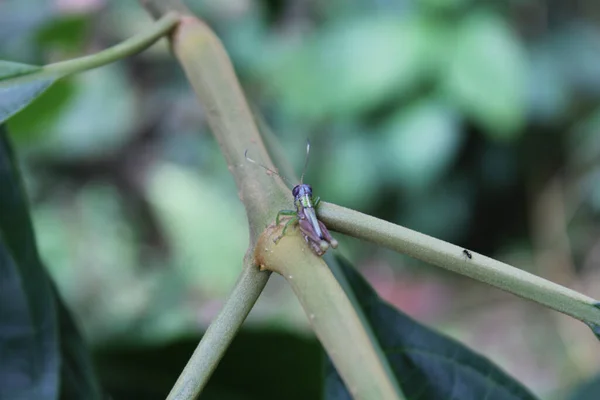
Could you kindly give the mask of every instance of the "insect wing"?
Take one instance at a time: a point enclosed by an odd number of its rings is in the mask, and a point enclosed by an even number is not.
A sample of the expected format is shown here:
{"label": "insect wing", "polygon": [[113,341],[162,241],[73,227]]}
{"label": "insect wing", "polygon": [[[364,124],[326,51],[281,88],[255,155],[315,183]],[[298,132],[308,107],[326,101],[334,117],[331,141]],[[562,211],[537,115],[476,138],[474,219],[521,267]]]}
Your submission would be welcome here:
{"label": "insect wing", "polygon": [[302,212],[303,212],[307,220],[310,222],[311,226],[315,233],[319,238],[323,239],[323,234],[320,227],[314,208],[310,207],[311,208],[303,208]]}

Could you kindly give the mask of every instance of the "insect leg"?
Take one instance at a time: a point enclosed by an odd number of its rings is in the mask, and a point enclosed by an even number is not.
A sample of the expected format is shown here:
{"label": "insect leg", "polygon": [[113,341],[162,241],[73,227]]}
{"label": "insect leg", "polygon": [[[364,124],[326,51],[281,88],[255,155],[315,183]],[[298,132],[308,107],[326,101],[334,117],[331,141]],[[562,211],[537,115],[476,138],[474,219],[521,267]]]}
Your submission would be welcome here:
{"label": "insect leg", "polygon": [[297,214],[297,211],[295,210],[280,210],[277,215],[276,218],[276,225],[279,225],[281,215],[282,216],[293,216]]}
{"label": "insect leg", "polygon": [[[312,225],[308,220],[304,219],[299,219],[299,226],[301,231],[307,240],[311,242],[310,244],[313,249],[318,255],[322,255],[329,247],[329,243],[325,240],[318,236]],[[317,246],[321,251],[320,253],[315,250]],[[312,246],[313,242],[316,247]]]}
{"label": "insect leg", "polygon": [[320,201],[320,197],[316,197],[313,202],[313,206],[315,209],[318,205]]}
{"label": "insect leg", "polygon": [[324,224],[324,223],[319,220],[318,221],[319,225],[321,229],[324,239],[328,242],[329,242],[332,248],[337,248],[338,244],[337,240],[333,238]]}
{"label": "insect leg", "polygon": [[314,253],[319,256],[323,256],[325,253],[327,249],[323,250],[318,244],[310,240],[309,240],[305,237],[306,240],[309,246]]}
{"label": "insect leg", "polygon": [[293,217],[288,221],[287,221],[282,231],[281,235],[274,239],[274,242],[277,243],[285,234],[287,230],[287,229],[291,224],[299,221],[298,217]]}

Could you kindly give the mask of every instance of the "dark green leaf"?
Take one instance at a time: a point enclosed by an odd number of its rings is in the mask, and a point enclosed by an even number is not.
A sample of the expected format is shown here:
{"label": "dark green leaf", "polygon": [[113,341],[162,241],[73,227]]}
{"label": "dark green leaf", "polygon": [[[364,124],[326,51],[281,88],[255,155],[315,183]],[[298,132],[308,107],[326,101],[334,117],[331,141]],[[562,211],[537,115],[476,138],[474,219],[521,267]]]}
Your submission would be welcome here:
{"label": "dark green leaf", "polygon": [[[536,398],[518,382],[510,377],[487,359],[477,354],[458,342],[421,325],[384,302],[355,270],[352,266],[341,260],[337,262],[341,268],[332,268],[347,291],[352,291],[385,354],[403,392],[407,399],[416,400],[443,400],[447,399],[476,400],[484,399],[491,400],[531,400]],[[329,361],[327,361],[326,399],[351,399],[348,391]]]}
{"label": "dark green leaf", "polygon": [[571,395],[568,399],[571,400],[596,400],[600,398],[600,375],[596,376],[576,389]]}
{"label": "dark green leaf", "polygon": [[0,123],[2,123],[10,117],[25,107],[48,88],[56,80],[53,78],[47,78],[27,80],[19,80],[13,83],[2,82],[9,79],[25,76],[39,71],[41,67],[5,61],[0,61]]}
{"label": "dark green leaf", "polygon": [[73,322],[58,297],[37,252],[36,245],[18,170],[4,129],[0,127],[0,357],[0,397],[8,399],[54,399],[61,398],[90,399],[99,398],[99,393],[93,379],[89,360]]}
{"label": "dark green leaf", "polygon": [[[596,337],[600,340],[600,327],[598,324],[588,323],[588,325],[592,330],[592,331]],[[594,307],[600,309],[600,303],[596,303],[595,305],[594,303]]]}
{"label": "dark green leaf", "polygon": [[[258,400],[293,400],[318,399],[322,388],[321,370],[322,348],[316,338],[295,335],[281,331],[243,330],[235,338],[201,396],[201,400],[227,400],[231,399]],[[115,399],[165,399],[198,343],[201,337],[190,336],[179,338],[168,343],[152,344],[131,343],[127,338],[122,343],[110,342],[98,351],[95,356],[103,384]]]}

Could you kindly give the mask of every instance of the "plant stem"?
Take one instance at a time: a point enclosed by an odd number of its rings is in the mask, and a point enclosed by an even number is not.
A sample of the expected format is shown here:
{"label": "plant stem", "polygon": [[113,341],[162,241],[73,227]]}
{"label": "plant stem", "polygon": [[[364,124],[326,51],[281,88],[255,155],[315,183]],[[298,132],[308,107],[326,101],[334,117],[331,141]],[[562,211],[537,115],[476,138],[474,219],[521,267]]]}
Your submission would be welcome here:
{"label": "plant stem", "polygon": [[588,323],[600,324],[600,309],[596,308],[597,301],[580,293],[506,264],[471,251],[471,258],[467,257],[462,248],[429,236],[353,210],[327,203],[321,202],[318,209],[318,217],[333,230],[387,247],[396,251],[469,277],[538,303]]}
{"label": "plant stem", "polygon": [[238,194],[246,209],[250,233],[249,250],[245,258],[244,269],[233,291],[220,314],[211,324],[171,392],[169,399],[192,399],[199,395],[206,383],[265,286],[270,273],[260,272],[254,264],[252,255],[256,241],[266,226],[273,222],[277,210],[289,207],[290,195],[282,181],[266,174],[264,170],[246,160],[244,154],[247,149],[252,158],[272,168],[272,163],[267,153],[230,61],[221,43],[208,26],[190,14],[179,0],[140,0],[146,9],[156,18],[173,10],[181,14],[180,24],[170,38],[171,47],[205,110],[208,122],[235,179],[239,190]]}
{"label": "plant stem", "polygon": [[245,159],[246,149],[251,158],[270,168],[274,168],[254,120],[230,61],[220,41],[206,24],[194,17],[184,16],[172,36],[172,47],[206,112],[209,124],[239,188],[239,195],[246,208],[250,231],[250,248],[254,246],[258,237],[267,225],[273,222],[277,210],[289,208],[290,198],[289,190],[279,177],[265,173],[263,169]]}
{"label": "plant stem", "polygon": [[177,13],[168,13],[149,27],[147,31],[143,32],[112,47],[94,54],[70,60],[49,64],[29,74],[21,75],[12,79],[7,79],[0,82],[0,86],[11,85],[21,82],[44,79],[56,79],[111,63],[120,59],[137,53],[149,47],[175,27],[179,19]]}
{"label": "plant stem", "polygon": [[274,229],[269,228],[257,243],[255,256],[257,261],[262,267],[279,273],[287,280],[301,304],[313,329],[354,399],[361,400],[382,399],[399,400],[405,398],[391,369],[386,367],[385,357],[378,347],[378,343],[371,340],[355,308],[323,259],[315,255],[307,246],[297,230],[295,236],[291,231],[275,245],[273,238],[280,235],[281,227]]}
{"label": "plant stem", "polygon": [[151,25],[146,32],[141,33],[112,47],[95,54],[71,60],[56,63],[45,66],[43,70],[47,72],[62,76],[95,68],[137,53],[147,48],[172,30],[176,25],[179,19],[178,15],[174,13],[169,13]]}
{"label": "plant stem", "polygon": [[[245,264],[248,274],[255,273],[254,264],[278,272],[286,276],[304,308],[317,334],[349,390],[359,399],[402,399],[402,394],[395,380],[383,366],[356,313],[342,289],[322,260],[311,252],[302,239],[296,236],[296,240],[286,237],[274,246],[272,234],[280,233],[280,227],[276,229],[271,225],[278,210],[290,208],[291,198],[289,190],[278,177],[266,174],[264,170],[246,160],[244,154],[247,149],[251,158],[268,167],[273,167],[227,55],[220,42],[204,23],[191,15],[183,15],[177,28],[171,36],[171,45],[197,95],[204,107],[210,127],[220,146],[239,189],[239,195],[246,208],[250,231],[250,245]],[[194,355],[181,379],[181,386],[191,390],[174,388],[174,392],[187,393],[192,396],[198,394],[224,351],[228,342],[220,342],[221,331],[236,332],[243,320],[239,314],[224,312],[210,327]],[[169,9],[160,0],[147,0],[142,3],[156,16]],[[256,298],[248,297],[243,307],[251,307]],[[252,292],[257,296],[263,286],[257,284],[257,290]],[[215,350],[211,349],[209,343],[220,343]],[[201,377],[194,379],[195,372],[202,373]]]}
{"label": "plant stem", "polygon": [[338,259],[330,252],[324,255],[323,259],[325,260],[334,277],[346,295],[357,315],[380,363],[389,379],[398,394],[403,394],[394,371],[391,366],[388,358],[377,337],[369,320],[366,315],[353,287],[349,283],[341,265]]}
{"label": "plant stem", "polygon": [[245,267],[219,315],[212,322],[168,396],[167,400],[188,400],[197,398],[217,366],[262,291],[268,280],[270,273],[265,271],[261,272],[257,268]]}

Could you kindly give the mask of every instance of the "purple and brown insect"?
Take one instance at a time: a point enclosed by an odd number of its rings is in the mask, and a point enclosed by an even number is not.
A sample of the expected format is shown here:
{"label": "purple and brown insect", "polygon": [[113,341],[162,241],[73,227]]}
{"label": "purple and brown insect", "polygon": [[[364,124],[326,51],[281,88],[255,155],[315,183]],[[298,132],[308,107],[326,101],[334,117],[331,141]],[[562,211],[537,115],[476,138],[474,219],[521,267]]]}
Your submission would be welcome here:
{"label": "purple and brown insect", "polygon": [[[279,225],[281,216],[287,216],[291,217],[286,223],[280,236],[275,239],[275,244],[284,236],[289,226],[298,223],[301,234],[311,249],[316,255],[321,256],[325,254],[329,247],[337,248],[338,242],[333,238],[324,224],[317,218],[315,210],[320,201],[320,197],[314,198],[311,186],[303,183],[304,176],[308,162],[310,149],[310,142],[307,141],[307,148],[303,174],[302,172],[300,183],[293,187],[292,192],[294,199],[295,210],[283,210],[279,211],[276,217],[276,224]],[[248,158],[246,149],[245,156],[247,160],[260,166],[268,171],[277,175],[287,182],[288,181],[275,171]]]}

